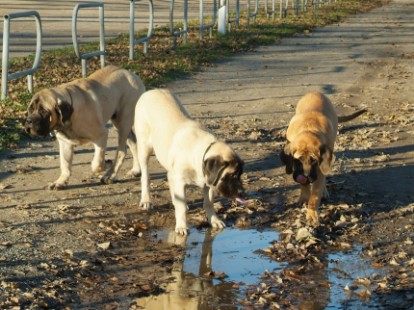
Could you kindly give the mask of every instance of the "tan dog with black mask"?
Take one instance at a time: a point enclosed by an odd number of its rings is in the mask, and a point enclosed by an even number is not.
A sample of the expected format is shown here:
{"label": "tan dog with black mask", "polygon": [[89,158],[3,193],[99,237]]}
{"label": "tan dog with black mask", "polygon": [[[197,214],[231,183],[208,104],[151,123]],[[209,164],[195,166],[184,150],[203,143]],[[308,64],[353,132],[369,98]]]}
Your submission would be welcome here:
{"label": "tan dog with black mask", "polygon": [[59,144],[61,173],[59,178],[49,185],[49,189],[61,189],[65,187],[71,174],[72,161],[75,145],[93,142],[95,152],[92,162],[92,171],[96,173],[104,171],[104,158],[107,144],[108,132],[106,125],[110,120],[118,132],[118,149],[112,166],[106,171],[101,180],[104,184],[115,180],[118,172],[125,157],[127,143],[135,160],[130,173],[136,176],[140,173],[137,156],[135,135],[132,131],[136,101],[145,90],[144,84],[138,76],[126,70],[113,66],[108,66],[97,71],[88,77],[79,79],[50,89],[41,90],[34,95],[29,105],[25,128],[28,134],[39,136],[46,136],[54,130]]}
{"label": "tan dog with black mask", "polygon": [[306,218],[308,222],[314,226],[319,226],[319,214],[318,210],[322,196],[327,194],[326,189],[326,177],[331,171],[331,167],[334,161],[334,146],[337,134],[338,126],[338,122],[345,122],[351,120],[367,111],[365,110],[360,110],[351,115],[347,116],[338,117],[330,100],[323,94],[316,92],[311,92],[302,97],[298,103],[296,108],[296,112],[290,122],[286,133],[287,143],[280,154],[280,158],[286,166],[286,174],[293,174],[294,181],[300,184],[301,190],[299,204],[307,203],[307,213]]}
{"label": "tan dog with black mask", "polygon": [[243,171],[243,162],[235,152],[225,143],[217,140],[215,136],[201,127],[199,123],[191,119],[178,99],[168,90],[157,89],[145,92],[138,101],[135,113],[135,130],[137,137],[139,163],[141,168],[141,197],[140,206],[148,210],[151,206],[149,190],[149,180],[148,163],[150,156],[154,152],[159,162],[167,171],[168,179],[172,201],[175,208],[176,225],[175,230],[178,234],[187,234],[187,222],[186,217],[187,207],[185,195],[185,186],[192,184],[203,188],[204,198],[203,206],[210,224],[217,228],[224,228],[226,224],[218,218],[213,206],[216,193],[231,199],[236,199],[242,197],[244,190],[240,178]]}

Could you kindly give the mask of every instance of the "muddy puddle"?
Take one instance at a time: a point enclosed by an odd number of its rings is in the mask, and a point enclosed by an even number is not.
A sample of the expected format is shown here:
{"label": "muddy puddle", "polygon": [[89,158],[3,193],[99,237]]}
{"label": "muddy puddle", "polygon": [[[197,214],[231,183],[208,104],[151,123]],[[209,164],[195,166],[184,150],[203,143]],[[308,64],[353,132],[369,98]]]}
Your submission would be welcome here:
{"label": "muddy puddle", "polygon": [[[258,250],[263,249],[279,239],[278,232],[270,230],[260,231],[252,229],[243,230],[235,229],[227,229],[220,232],[215,232],[210,229],[192,229],[187,237],[178,236],[174,233],[165,230],[157,232],[157,238],[162,241],[185,247],[186,254],[184,261],[174,265],[171,274],[171,280],[164,289],[164,293],[154,296],[150,296],[138,299],[137,304],[146,309],[243,309],[243,301],[249,298],[249,293],[257,286],[264,281],[262,277],[265,273],[277,275],[290,266],[288,263],[280,263],[262,254]],[[327,262],[326,267],[313,274],[307,276],[314,284],[309,289],[309,283],[304,283],[303,287],[297,282],[297,290],[302,290],[303,302],[298,302],[307,309],[346,309],[350,307],[354,308],[376,308],[377,304],[375,298],[370,294],[371,290],[370,285],[355,285],[355,279],[363,280],[379,274],[379,270],[370,266],[369,262],[360,257],[361,248],[357,246],[352,250],[327,254]]]}
{"label": "muddy puddle", "polygon": [[375,309],[381,306],[372,293],[374,286],[371,282],[371,279],[376,279],[385,276],[385,269],[380,269],[372,267],[369,260],[361,258],[361,247],[355,244],[354,248],[346,252],[342,252],[332,253],[328,255],[328,262],[327,273],[328,281],[331,285],[329,289],[329,294],[330,298],[326,308],[332,309],[357,308],[355,309],[370,308]]}

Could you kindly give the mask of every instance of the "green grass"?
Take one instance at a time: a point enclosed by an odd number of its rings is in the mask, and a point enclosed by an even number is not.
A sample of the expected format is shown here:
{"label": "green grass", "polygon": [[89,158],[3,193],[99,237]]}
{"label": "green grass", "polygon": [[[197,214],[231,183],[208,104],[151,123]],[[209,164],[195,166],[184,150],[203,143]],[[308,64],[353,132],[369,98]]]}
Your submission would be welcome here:
{"label": "green grass", "polygon": [[[106,64],[117,65],[135,72],[141,77],[148,88],[160,87],[165,86],[168,82],[185,77],[226,57],[251,50],[261,46],[275,43],[286,37],[314,29],[325,25],[339,22],[348,16],[367,11],[389,1],[387,0],[342,0],[315,10],[310,9],[304,14],[297,16],[291,14],[287,18],[271,20],[266,18],[262,9],[255,23],[246,28],[246,19],[242,13],[240,27],[229,32],[225,35],[221,35],[216,32],[210,39],[206,30],[204,40],[199,40],[199,32],[196,22],[189,22],[188,43],[183,44],[178,37],[178,46],[173,49],[171,37],[167,26],[154,29],[153,36],[149,43],[148,55],[142,53],[143,45],[136,46],[134,60],[129,60],[129,35],[122,35],[117,38],[106,41]],[[24,135],[23,126],[25,111],[32,95],[27,91],[26,78],[9,81],[9,99],[0,101],[0,150],[17,147],[17,143]],[[63,48],[43,53],[41,67],[34,76],[34,85],[35,91],[55,86],[81,77],[81,65],[72,48]],[[13,72],[20,71],[32,66],[34,56],[24,57],[10,61],[10,68]],[[99,69],[100,63],[98,59],[88,60],[88,71],[92,72]],[[97,44],[81,45],[82,53],[99,49]],[[137,37],[146,36],[147,30],[137,33]]]}

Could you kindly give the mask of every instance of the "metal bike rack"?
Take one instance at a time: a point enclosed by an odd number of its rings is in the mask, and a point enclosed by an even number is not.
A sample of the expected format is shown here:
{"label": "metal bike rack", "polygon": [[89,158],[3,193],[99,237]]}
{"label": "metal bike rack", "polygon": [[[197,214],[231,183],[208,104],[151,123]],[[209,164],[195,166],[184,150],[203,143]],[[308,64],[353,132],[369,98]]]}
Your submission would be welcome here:
{"label": "metal bike rack", "polygon": [[247,27],[250,26],[250,18],[253,17],[254,19],[254,23],[256,22],[256,18],[258,13],[259,4],[258,0],[255,0],[255,8],[253,12],[251,14],[250,9],[250,0],[247,0]]}
{"label": "metal bike rack", "polygon": [[299,15],[299,0],[295,0],[294,7],[296,17],[297,16]]}
{"label": "metal bike rack", "polygon": [[302,0],[302,11],[305,12],[307,11],[308,1],[309,0]]}
{"label": "metal bike rack", "polygon": [[273,21],[275,18],[275,6],[276,0],[272,0],[272,7],[270,11],[269,9],[268,0],[265,0],[265,13],[268,19],[269,18],[271,17]]}
{"label": "metal bike rack", "polygon": [[[82,69],[82,75],[84,78],[87,74],[87,69],[86,60],[92,57],[96,56],[100,56],[101,67],[103,68],[105,65],[105,43],[104,20],[104,3],[100,2],[95,3],[80,3],[76,5],[73,11],[72,22],[72,39],[74,47],[75,52],[77,57],[81,59]],[[80,52],[79,46],[77,38],[77,19],[78,11],[83,8],[92,8],[97,6],[99,10],[100,42],[100,50],[98,51],[82,54]]]}
{"label": "metal bike rack", "polygon": [[[37,11],[26,11],[28,12],[11,13],[13,14],[4,15],[3,45],[2,68],[1,96],[1,100],[3,100],[7,97],[8,89],[8,81],[13,79],[22,77],[27,76],[28,82],[28,90],[33,93],[33,73],[37,71],[40,65],[41,54],[42,48],[42,31],[40,15]],[[34,15],[36,22],[36,50],[34,62],[32,68],[22,71],[11,74],[8,74],[9,64],[9,54],[10,32],[10,23],[12,19],[24,17],[29,17]]]}
{"label": "metal bike rack", "polygon": [[200,0],[200,40],[202,40],[204,30],[209,29],[209,33],[211,38],[212,36],[213,28],[216,22],[217,14],[217,0],[213,0],[213,12],[212,19],[211,23],[207,24],[204,24],[204,0]]}
{"label": "metal bike rack", "polygon": [[239,0],[236,0],[236,8],[235,6],[236,13],[235,13],[236,15],[234,19],[230,19],[229,15],[230,7],[230,0],[226,0],[227,8],[227,14],[228,30],[231,31],[231,27],[234,23],[238,29],[239,25],[240,15],[240,4]]}
{"label": "metal bike rack", "polygon": [[147,36],[139,38],[140,39],[135,40],[134,36],[135,32],[135,0],[130,0],[130,44],[129,57],[132,61],[133,60],[134,50],[134,46],[137,44],[144,43],[144,53],[145,55],[148,51],[148,41],[151,39],[153,32],[154,17],[153,10],[153,2],[152,0],[148,0],[149,8],[149,22]]}
{"label": "metal bike rack", "polygon": [[281,19],[287,17],[288,14],[289,0],[286,0],[286,3],[284,7],[283,2],[283,0],[280,0],[280,17]]}
{"label": "metal bike rack", "polygon": [[174,6],[175,0],[170,0],[170,9],[169,13],[170,21],[170,30],[171,34],[173,37],[173,47],[176,47],[177,43],[177,37],[181,35],[183,35],[183,42],[187,44],[188,23],[188,0],[184,0],[184,12],[183,20],[184,26],[182,30],[180,30],[174,31]]}
{"label": "metal bike rack", "polygon": [[298,16],[300,12],[304,12],[306,11],[307,1],[308,0],[295,0],[295,2],[293,4],[296,17],[297,16]]}

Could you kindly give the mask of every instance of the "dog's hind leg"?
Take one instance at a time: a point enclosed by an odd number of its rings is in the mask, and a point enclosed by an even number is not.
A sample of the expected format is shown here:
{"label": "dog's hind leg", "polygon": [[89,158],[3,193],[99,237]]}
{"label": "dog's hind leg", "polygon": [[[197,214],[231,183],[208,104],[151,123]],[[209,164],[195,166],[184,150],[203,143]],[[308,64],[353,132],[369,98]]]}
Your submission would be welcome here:
{"label": "dog's hind leg", "polygon": [[150,180],[148,168],[148,163],[153,150],[152,146],[146,140],[146,134],[139,134],[140,139],[139,139],[137,144],[138,146],[137,154],[138,156],[139,165],[141,169],[141,195],[140,206],[144,209],[148,210],[151,209],[150,195],[149,188],[149,182]]}
{"label": "dog's hind leg", "polygon": [[[101,183],[111,183],[115,181],[118,173],[122,165],[126,155],[126,150],[127,140],[129,135],[131,131],[132,126],[119,126],[118,119],[113,121],[114,125],[118,131],[118,146],[115,157],[114,161],[109,169],[105,173],[101,179]],[[135,149],[136,151],[136,146]]]}
{"label": "dog's hind leg", "polygon": [[134,177],[139,177],[141,173],[141,171],[138,158],[137,141],[135,133],[131,130],[127,140],[127,144],[132,154],[133,160],[133,166],[131,170],[129,171],[129,175],[133,176]]}

